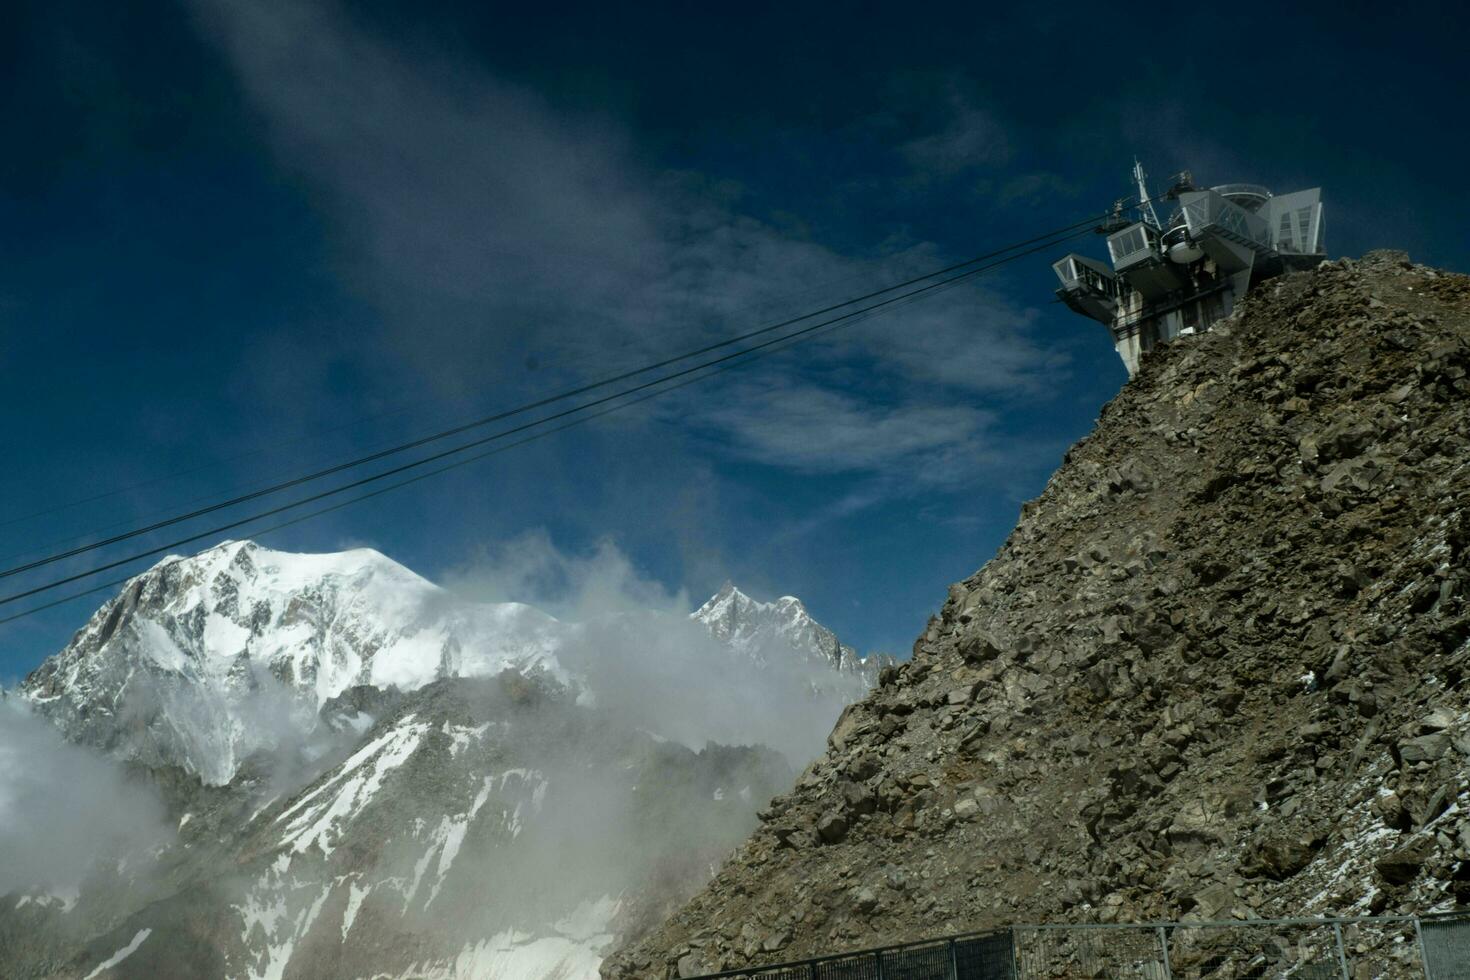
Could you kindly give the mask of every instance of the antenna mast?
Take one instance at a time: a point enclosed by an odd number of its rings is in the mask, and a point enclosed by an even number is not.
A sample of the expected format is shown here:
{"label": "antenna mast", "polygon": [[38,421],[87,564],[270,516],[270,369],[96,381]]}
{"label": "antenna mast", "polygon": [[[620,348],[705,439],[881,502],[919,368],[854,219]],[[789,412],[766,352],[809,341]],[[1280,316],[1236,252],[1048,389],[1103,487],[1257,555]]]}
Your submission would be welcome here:
{"label": "antenna mast", "polygon": [[1133,169],[1133,175],[1137,186],[1140,204],[1139,208],[1145,221],[1153,227],[1157,229],[1161,227],[1145,182],[1146,175],[1139,160],[1136,157]]}

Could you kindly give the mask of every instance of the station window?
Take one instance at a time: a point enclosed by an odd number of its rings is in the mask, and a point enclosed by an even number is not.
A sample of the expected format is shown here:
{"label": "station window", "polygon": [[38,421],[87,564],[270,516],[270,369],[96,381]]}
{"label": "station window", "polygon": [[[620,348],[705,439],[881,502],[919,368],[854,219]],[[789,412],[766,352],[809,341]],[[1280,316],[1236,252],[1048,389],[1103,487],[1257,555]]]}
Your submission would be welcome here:
{"label": "station window", "polygon": [[1146,239],[1142,226],[1136,226],[1109,239],[1109,246],[1113,261],[1116,262],[1137,252],[1144,250],[1146,246]]}

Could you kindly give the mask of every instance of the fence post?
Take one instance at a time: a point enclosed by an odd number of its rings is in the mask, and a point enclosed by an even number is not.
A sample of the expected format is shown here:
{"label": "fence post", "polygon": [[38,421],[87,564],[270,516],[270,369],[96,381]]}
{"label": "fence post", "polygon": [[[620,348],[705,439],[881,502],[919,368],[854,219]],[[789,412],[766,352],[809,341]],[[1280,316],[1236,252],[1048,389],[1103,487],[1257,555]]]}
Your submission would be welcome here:
{"label": "fence post", "polygon": [[874,955],[876,970],[875,972],[876,980],[883,980],[884,975],[883,966],[883,957],[882,950],[876,950]]}
{"label": "fence post", "polygon": [[1160,942],[1164,975],[1164,980],[1172,980],[1172,972],[1168,947],[1168,937],[1165,927],[1161,925],[1157,929],[1157,935]]}
{"label": "fence post", "polygon": [[1433,980],[1430,973],[1430,969],[1426,953],[1422,929],[1419,916],[1415,915],[1413,918],[1415,932],[1421,958],[1421,966],[1427,980]]}
{"label": "fence post", "polygon": [[948,943],[949,958],[950,966],[950,974],[951,980],[959,980],[959,974],[957,958],[956,941],[952,937]]}
{"label": "fence post", "polygon": [[1348,964],[1345,952],[1345,944],[1342,929],[1341,922],[1334,922],[1333,925],[1341,974],[1341,980],[1350,980]]}

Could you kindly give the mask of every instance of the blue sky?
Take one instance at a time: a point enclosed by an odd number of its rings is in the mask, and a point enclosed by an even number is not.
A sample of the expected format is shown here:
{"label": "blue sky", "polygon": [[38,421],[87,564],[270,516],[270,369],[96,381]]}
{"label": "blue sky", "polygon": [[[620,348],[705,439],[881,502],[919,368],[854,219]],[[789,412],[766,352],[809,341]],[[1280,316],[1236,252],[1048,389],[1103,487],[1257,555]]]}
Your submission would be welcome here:
{"label": "blue sky", "polygon": [[[0,161],[0,404],[5,416],[0,547],[6,558],[342,458],[784,317],[1073,221],[1125,195],[1135,153],[1158,179],[1188,166],[1204,182],[1257,181],[1281,190],[1322,185],[1334,255],[1392,245],[1439,266],[1470,268],[1462,167],[1468,144],[1462,22],[1452,6],[1275,6],[1219,18],[1205,8],[1133,13],[1098,4],[990,11],[982,5],[580,5],[148,2],[124,5],[20,4],[0,42],[1,100],[12,138]],[[697,602],[729,577],[759,597],[791,593],[857,647],[905,652],[950,583],[982,565],[1125,376],[1101,328],[1055,304],[1045,255],[655,402],[263,539],[287,550],[371,545],[434,579],[506,581],[480,572],[532,551],[561,574],[613,552],[647,585]],[[22,676],[85,621],[100,596],[0,627],[0,680]],[[124,492],[32,519],[13,519],[121,488]]]}

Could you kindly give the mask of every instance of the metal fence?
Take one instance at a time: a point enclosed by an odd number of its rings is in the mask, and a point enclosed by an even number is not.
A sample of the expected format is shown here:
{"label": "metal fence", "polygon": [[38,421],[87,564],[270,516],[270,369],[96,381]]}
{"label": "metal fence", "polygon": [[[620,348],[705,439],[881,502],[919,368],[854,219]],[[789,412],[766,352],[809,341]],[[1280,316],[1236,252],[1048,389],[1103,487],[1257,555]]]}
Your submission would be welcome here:
{"label": "metal fence", "polygon": [[1434,980],[1470,980],[1470,916],[1458,915],[1423,917],[1419,922],[1422,948],[1427,975]]}
{"label": "metal fence", "polygon": [[1143,924],[1029,925],[710,975],[703,980],[1015,980],[1311,980],[1470,980],[1470,914],[1443,915],[1152,923]]}
{"label": "metal fence", "polygon": [[1336,980],[1441,979],[1426,970],[1423,944],[1419,935],[1419,920],[1413,917],[1377,917],[1371,918],[1260,920],[1096,926],[1032,926],[1013,929],[1018,975],[1026,980],[1061,980],[1073,978],[1132,978],[1143,980],[1263,980],[1288,977],[1297,980]]}

